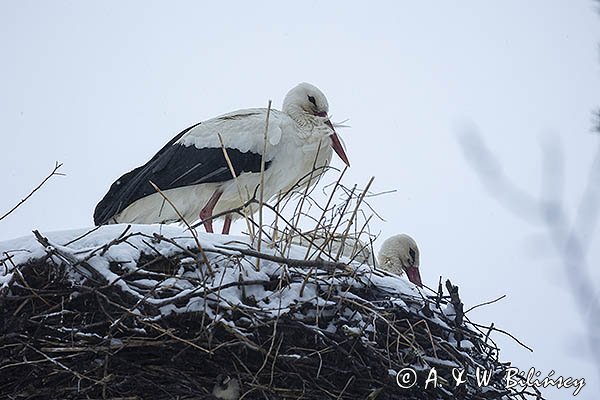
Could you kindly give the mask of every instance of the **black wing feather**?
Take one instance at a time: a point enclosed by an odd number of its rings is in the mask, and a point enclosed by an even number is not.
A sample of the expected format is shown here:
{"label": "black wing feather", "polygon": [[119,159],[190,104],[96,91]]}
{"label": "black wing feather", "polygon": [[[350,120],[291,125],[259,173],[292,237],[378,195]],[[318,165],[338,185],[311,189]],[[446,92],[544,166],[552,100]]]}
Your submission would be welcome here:
{"label": "black wing feather", "polygon": [[[114,216],[136,201],[156,192],[149,182],[153,182],[162,190],[166,190],[203,183],[225,182],[233,178],[221,148],[204,148],[200,149],[192,145],[186,146],[175,143],[198,123],[180,133],[168,143],[147,163],[123,175],[112,184],[108,192],[95,208],[94,215],[94,221],[96,225],[106,224]],[[227,152],[237,176],[244,172],[260,172],[261,160],[261,155],[253,152],[242,152],[236,149],[228,149]],[[269,166],[270,162],[266,162],[265,169]]]}

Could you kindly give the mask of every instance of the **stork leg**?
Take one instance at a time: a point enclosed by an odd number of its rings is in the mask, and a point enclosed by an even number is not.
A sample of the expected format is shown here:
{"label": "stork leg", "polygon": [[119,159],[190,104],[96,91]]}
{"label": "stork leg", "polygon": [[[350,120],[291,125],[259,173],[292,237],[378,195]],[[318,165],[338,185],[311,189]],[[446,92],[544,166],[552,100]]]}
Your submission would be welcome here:
{"label": "stork leg", "polygon": [[227,214],[225,217],[224,223],[223,225],[222,234],[229,234],[229,232],[232,220],[230,214]]}
{"label": "stork leg", "polygon": [[204,221],[205,230],[209,233],[213,233],[213,227],[211,218],[213,214],[213,210],[222,193],[221,191],[217,190],[213,194],[205,206],[201,210],[199,214],[200,221]]}

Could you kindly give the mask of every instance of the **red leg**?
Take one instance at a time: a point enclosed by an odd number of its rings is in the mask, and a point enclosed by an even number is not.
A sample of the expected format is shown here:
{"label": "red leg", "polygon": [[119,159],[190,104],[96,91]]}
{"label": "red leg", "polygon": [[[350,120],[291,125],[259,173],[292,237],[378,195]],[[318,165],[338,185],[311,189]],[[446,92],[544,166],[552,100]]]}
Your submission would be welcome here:
{"label": "red leg", "polygon": [[222,194],[223,193],[217,189],[213,194],[207,203],[200,212],[199,217],[203,223],[207,232],[209,233],[213,233],[213,229],[211,217],[212,217],[214,207]]}
{"label": "red leg", "polygon": [[229,232],[231,224],[231,217],[228,213],[225,217],[224,223],[223,226],[222,234],[229,234]]}

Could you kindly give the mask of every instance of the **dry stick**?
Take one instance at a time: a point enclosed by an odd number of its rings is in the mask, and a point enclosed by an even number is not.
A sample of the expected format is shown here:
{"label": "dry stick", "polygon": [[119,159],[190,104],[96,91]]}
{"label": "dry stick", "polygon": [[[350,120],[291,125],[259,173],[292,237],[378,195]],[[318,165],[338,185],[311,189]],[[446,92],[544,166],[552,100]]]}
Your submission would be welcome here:
{"label": "dry stick", "polygon": [[[219,289],[216,291],[217,299],[222,299],[221,293],[221,289],[220,288],[223,284],[223,282],[225,278],[225,274],[223,272],[220,277],[220,279],[218,283],[219,285]],[[217,301],[216,308],[216,312],[215,310],[216,315],[219,315],[221,306],[221,302],[219,301]],[[215,282],[216,281],[213,281],[213,285]],[[205,298],[206,300],[206,296],[205,294]]]}
{"label": "dry stick", "polygon": [[174,210],[183,223],[184,223],[192,235],[205,264],[207,265],[207,268],[210,274],[214,276],[214,272],[204,251],[201,245],[196,232],[185,219],[175,205],[171,201],[153,181],[149,181],[150,185],[163,197]]}
{"label": "dry stick", "polygon": [[[311,171],[302,177],[290,188],[284,193],[279,193],[278,200],[274,207],[270,207],[268,204],[264,204],[275,213],[276,220],[280,219],[292,230],[300,237],[307,239],[310,243],[312,241],[303,233],[298,229],[294,221],[288,221],[283,217],[282,213],[287,207],[293,196],[291,196],[295,189],[303,186],[302,181],[315,172]],[[281,254],[285,254],[288,248],[291,244],[291,232],[288,232],[286,236],[278,240],[279,244],[284,244],[279,250]],[[278,231],[285,234],[287,230],[279,230],[277,222],[276,226]],[[320,167],[316,170],[325,170],[325,167]]]}
{"label": "dry stick", "polygon": [[[300,201],[297,206],[295,211],[296,217],[295,221],[293,221],[293,226],[297,228],[299,224],[302,213],[302,209],[305,201],[309,194],[309,192],[314,173],[317,169],[317,164],[318,158],[321,148],[322,141],[320,140],[310,173],[308,175],[308,180],[304,189],[304,192],[301,197]],[[291,248],[291,244],[293,237],[290,233],[287,240],[284,252],[283,250],[284,255],[287,251],[288,255]],[[298,182],[301,182],[306,176],[305,176]]]}
{"label": "dry stick", "polygon": [[63,245],[64,246],[66,247],[75,242],[82,239],[92,233],[96,231],[102,227],[102,225],[98,225],[85,233],[71,240]]}
{"label": "dry stick", "polygon": [[[241,205],[237,207],[215,214],[208,218],[204,220],[198,222],[190,226],[194,229],[202,225],[207,221],[213,221],[218,218],[222,216],[226,216],[227,214],[236,213],[241,215],[247,218],[244,210],[251,205],[258,202],[255,197],[256,197],[256,193],[254,193],[253,197],[248,196],[248,200]],[[239,194],[241,199],[241,191]]]}
{"label": "dry stick", "polygon": [[[277,208],[273,208],[268,205],[265,206],[269,207],[275,214],[275,216],[280,218],[297,234],[308,241],[309,245],[309,250],[314,246],[319,255],[326,253],[327,241],[322,245],[320,246],[315,243],[316,233],[319,227],[327,228],[322,223],[313,218],[313,220],[317,221],[317,229],[310,231],[312,238],[303,233],[296,227],[297,223],[288,221],[283,217],[279,211],[279,202],[276,204]],[[328,208],[335,194],[337,187],[342,185],[339,182],[345,171],[345,168],[336,183],[336,187],[329,197],[328,206],[323,211],[321,217],[321,221],[325,218],[325,214],[329,211]],[[355,186],[350,192],[349,199],[346,203],[337,224],[333,229],[334,232],[340,224],[343,217],[354,192],[356,188]],[[286,254],[286,248],[290,245],[291,233],[287,236],[286,246],[279,251],[283,254]],[[307,177],[314,173],[315,168],[314,170],[304,176],[299,182],[303,181],[305,177]],[[293,187],[284,194],[280,197],[286,197],[293,189]],[[307,193],[303,199],[310,199]],[[299,186],[303,186],[298,183],[294,187]],[[288,200],[290,199],[286,199],[286,205]],[[328,256],[332,259],[334,257]],[[317,168],[321,170],[321,167]],[[308,256],[304,257],[308,259]],[[297,214],[297,207],[296,212]]]}
{"label": "dry stick", "polygon": [[310,260],[286,258],[258,252],[254,250],[220,245],[215,245],[215,247],[249,256],[262,258],[262,259],[285,264],[291,267],[303,267],[310,268],[314,267],[321,268],[328,271],[334,271],[338,269],[346,270],[348,267],[345,263],[333,262],[322,260]]}
{"label": "dry stick", "polygon": [[[348,168],[347,165],[342,171],[339,176],[329,197],[325,207],[314,229],[313,241],[316,239],[318,229],[321,227],[321,223],[325,220],[325,216],[328,210],[333,199],[333,197],[344,175]],[[307,252],[305,258],[309,256],[311,248],[312,240],[307,247]]]}
{"label": "dry stick", "polygon": [[105,294],[92,288],[88,288],[84,286],[79,286],[79,288],[87,290],[95,293],[99,296],[103,298],[106,302],[123,311],[128,313],[134,318],[141,323],[154,329],[155,329],[163,334],[168,336],[175,340],[193,347],[204,352],[208,354],[212,354],[212,352],[188,340],[179,337],[174,334],[169,330],[165,329],[161,327],[155,323],[148,322],[141,319],[139,315],[129,310],[129,308],[113,301]]}
{"label": "dry stick", "polygon": [[[93,250],[86,249],[78,251],[72,253],[76,255],[83,254],[87,254],[84,258],[75,260],[74,266],[87,263],[91,259],[99,253],[102,257],[111,246],[122,243],[124,243],[134,248],[137,248],[131,244],[126,241],[130,238],[134,236],[143,236],[140,232],[133,233],[126,235],[126,234],[131,227],[131,225],[127,225],[124,231],[120,235],[119,237],[114,239],[107,243],[98,247]],[[66,243],[64,246],[62,247],[67,247]]]}
{"label": "dry stick", "polygon": [[[378,312],[371,302],[367,305],[361,303],[353,299],[345,298],[346,301],[355,305],[363,309],[369,313],[369,314],[374,316],[378,318],[382,321],[397,334],[398,338],[397,341],[401,338],[405,340],[405,344],[414,349],[417,349],[413,344],[414,340],[410,340],[395,326],[391,322]],[[332,296],[337,298],[338,296]]]}
{"label": "dry stick", "polygon": [[488,330],[487,331],[484,341],[484,343],[488,343],[487,342],[489,338],[490,334],[492,331],[494,327],[494,323],[492,322]]}
{"label": "dry stick", "polygon": [[315,171],[316,171],[316,166],[321,148],[322,141],[320,141],[315,156],[311,170],[308,176],[308,180],[298,208],[297,209],[297,217],[295,222],[295,226],[298,226],[304,202],[308,195],[308,192],[310,188],[312,179]]}
{"label": "dry stick", "polygon": [[355,252],[360,249],[364,249],[366,246],[361,243],[360,239],[362,235],[365,231],[365,229],[368,229],[368,225],[372,217],[372,215],[366,218],[364,213],[361,209],[361,215],[363,216],[364,222],[362,226],[358,230],[358,215],[357,218],[357,224],[354,225],[354,229],[353,236],[356,239],[353,244],[351,251],[351,256],[352,254],[354,259],[356,254]]}
{"label": "dry stick", "polygon": [[[157,283],[141,297],[140,297],[136,303],[132,305],[129,309],[122,313],[121,316],[116,319],[110,324],[108,332],[110,335],[114,335],[114,330],[118,328],[119,324],[123,321],[126,316],[134,314],[134,310],[147,299],[154,294],[156,294],[156,290],[162,285],[167,278],[166,278],[161,281],[157,281]],[[112,286],[118,280],[124,278],[124,275],[121,275],[118,279],[111,282]]]}
{"label": "dry stick", "polygon": [[[256,192],[253,197],[240,206],[217,214],[213,215],[211,219],[212,219],[234,212],[241,213],[241,209],[242,210],[250,205],[259,202],[256,198]],[[278,209],[266,203],[263,206],[268,208],[280,219],[300,236],[306,239],[306,236],[300,231],[278,211]],[[203,223],[201,222],[192,225],[192,229],[199,226]],[[248,221],[252,222],[252,224],[255,224],[253,220],[249,218]]]}
{"label": "dry stick", "polygon": [[279,209],[282,194],[280,190],[277,197],[277,201],[275,205],[276,210],[275,217],[273,224],[272,223],[273,231],[272,236],[273,244],[276,245],[278,238],[279,229],[278,227],[279,219],[278,214],[280,211],[280,207]]}
{"label": "dry stick", "polygon": [[125,237],[127,233],[131,228],[131,224],[128,224],[125,229],[117,238],[112,240],[108,243],[101,247],[103,247],[103,248],[100,253],[100,256],[102,256],[108,251],[111,246],[118,244],[122,242],[126,242],[127,238]]}
{"label": "dry stick", "polygon": [[[357,239],[354,244],[352,250],[352,257],[350,258],[350,262],[354,262],[358,256],[362,254],[364,257],[364,253],[367,249],[369,253],[366,262],[367,266],[373,257],[372,249],[368,250],[369,248],[369,244],[362,245],[359,240],[360,236],[364,233],[367,228],[368,230],[368,225],[373,216],[374,215],[370,215],[365,221],[365,222],[359,232],[355,232],[355,236]],[[369,241],[373,238],[369,237]],[[376,265],[373,262],[372,265]],[[371,234],[367,233],[369,235]]]}
{"label": "dry stick", "polygon": [[[45,357],[44,359],[34,360],[27,360],[20,362],[5,364],[0,367],[0,371],[6,369],[22,366],[29,366],[49,362]],[[80,351],[85,351],[88,349],[84,347],[81,348],[77,347],[72,347],[68,349],[64,349],[60,348],[59,349],[45,348],[41,348],[41,351],[56,353],[63,352],[61,353],[67,352],[72,349],[73,352]],[[77,357],[77,354],[70,355],[59,357],[55,357],[54,360],[59,360]],[[99,348],[97,347],[93,350],[99,349],[99,351],[106,350],[103,348]],[[27,337],[22,336],[23,339]]]}
{"label": "dry stick", "polygon": [[[259,225],[258,238],[257,249],[260,253],[261,248],[263,225],[263,215],[264,193],[264,182],[265,162],[265,158],[267,146],[267,137],[268,133],[269,121],[270,114],[272,101],[269,99],[267,109],[265,127],[263,141],[263,149],[261,157],[260,183],[259,204]],[[256,267],[257,271],[260,271],[260,260],[261,259],[257,258],[256,263]]]}
{"label": "dry stick", "polygon": [[270,376],[269,387],[272,387],[274,379],[275,368],[276,364],[277,358],[280,357],[279,353],[284,340],[284,335],[282,334],[277,348],[273,357],[273,361],[271,365]]}
{"label": "dry stick", "polygon": [[102,382],[82,374],[69,368],[65,365],[55,359],[50,357],[41,351],[37,349],[29,344],[24,342],[20,342],[24,345],[35,352],[39,354],[47,360],[52,363],[58,366],[68,372],[69,372],[81,380],[87,380],[92,382],[96,384],[102,384]]}
{"label": "dry stick", "polygon": [[[251,202],[254,198],[254,196],[251,200],[248,194],[248,201],[244,201],[244,199],[239,181],[233,165],[227,151],[220,133],[217,133],[221,147],[229,169],[235,181],[238,195],[240,199],[244,204],[239,210],[245,218],[247,225],[248,230],[251,240],[254,240],[254,230],[252,225],[249,220],[249,217],[245,209]],[[225,216],[228,213],[224,213]]]}
{"label": "dry stick", "polygon": [[[39,243],[44,247],[47,254],[51,255],[55,255],[58,257],[75,270],[84,276],[92,280],[96,279],[102,282],[106,282],[106,278],[84,260],[80,260],[70,254],[60,251],[50,244],[49,240],[45,237],[37,230],[33,230],[34,235]],[[78,268],[81,264],[82,268]],[[91,273],[91,276],[87,275]]]}
{"label": "dry stick", "polygon": [[64,176],[65,174],[57,172],[59,168],[64,164],[56,162],[54,168],[50,174],[46,176],[38,186],[34,188],[31,192],[8,211],[0,217],[0,221],[5,218],[13,212],[20,206],[25,202],[37,191],[53,176],[57,175],[58,176]]}
{"label": "dry stick", "polygon": [[351,383],[354,381],[355,377],[353,374],[348,380],[341,392],[339,394],[336,399],[338,400],[344,398],[342,397],[344,393]]}
{"label": "dry stick", "polygon": [[[271,343],[267,352],[265,355],[264,360],[261,366],[256,373],[253,378],[252,383],[257,382],[258,376],[266,366],[276,341],[277,333],[277,328],[279,320],[281,313],[281,309],[282,297],[279,298],[278,312],[275,320],[273,324],[273,328],[271,340]],[[278,349],[273,359],[273,365],[275,364],[277,355],[279,350]],[[278,290],[281,290],[281,278],[278,284]]]}
{"label": "dry stick", "polygon": [[212,355],[211,351],[207,349],[202,347],[191,341],[180,337],[172,333],[172,331],[167,329],[162,328],[161,326],[155,323],[151,323],[141,320],[139,317],[132,313],[135,318],[142,323],[153,328],[167,336],[175,340],[188,345],[207,354]]}
{"label": "dry stick", "polygon": [[503,295],[493,300],[489,301],[476,305],[473,306],[464,312],[464,314],[466,314],[471,311],[475,309],[483,306],[492,304],[501,300],[508,296],[507,295]]}
{"label": "dry stick", "polygon": [[[298,236],[308,240],[308,237],[296,227],[293,223],[293,222],[287,220],[275,207],[270,205],[267,203],[263,205],[268,208],[280,219],[290,228],[290,230],[294,231]],[[279,251],[283,254],[286,252],[283,250]],[[319,248],[322,252],[324,250],[320,248]]]}
{"label": "dry stick", "polygon": [[[344,202],[342,209],[339,212],[339,216],[336,222],[331,231],[331,234],[327,241],[331,241],[335,238],[333,236],[340,226],[342,224],[343,220],[347,213],[347,211],[355,195],[357,188],[357,184],[355,184],[349,192],[348,196]],[[335,211],[332,215],[332,220],[335,216]],[[343,185],[339,187],[344,188]],[[334,211],[336,210],[331,210]]]}
{"label": "dry stick", "polygon": [[304,180],[313,174],[314,174],[314,171],[323,171],[319,173],[322,174],[327,170],[332,169],[338,171],[336,168],[329,166],[320,166],[315,168],[298,179],[282,196],[282,200],[285,199],[285,205],[281,208],[286,208],[288,203],[291,201],[292,197],[290,194],[295,191],[298,191],[304,188]]}
{"label": "dry stick", "polygon": [[508,336],[523,347],[530,351],[531,352],[535,351],[534,350],[525,344],[513,335],[506,331],[498,328],[475,323],[467,319],[468,323],[476,327],[488,329],[504,334]]}
{"label": "dry stick", "polygon": [[[366,245],[359,248],[359,249],[349,261],[349,264],[355,261],[355,260],[367,247]],[[356,237],[359,238],[365,228],[369,222],[372,217],[372,214],[366,221],[363,227]],[[374,260],[373,255],[372,248],[370,253],[366,262],[367,266],[369,264],[369,260]],[[355,269],[352,275],[352,277],[356,279],[358,273],[358,269]],[[352,287],[349,285],[347,289],[343,292],[345,294],[349,293]],[[331,290],[329,290],[328,295],[328,300],[332,294]],[[355,252],[355,246],[352,251]],[[373,262],[373,266],[376,264]],[[362,262],[361,265],[365,265]]]}
{"label": "dry stick", "polygon": [[[325,241],[316,257],[320,257],[324,250],[328,244],[330,242],[334,239],[334,235],[337,229],[340,225],[348,207],[351,201],[353,194],[356,189],[356,185],[355,184],[350,193],[350,197],[346,201],[343,206],[342,210],[338,219],[335,225],[331,231],[331,235],[325,238]],[[331,260],[335,258],[330,255],[331,254],[327,254]]]}
{"label": "dry stick", "polygon": [[[38,298],[40,300],[48,306],[52,305],[47,301],[31,288],[31,287],[25,279],[21,272],[18,268],[15,267],[13,271],[18,277],[26,288],[32,293],[34,297]],[[21,308],[23,306],[27,303],[25,301],[15,312],[13,316],[17,315]]]}
{"label": "dry stick", "polygon": [[360,206],[363,201],[365,196],[374,180],[374,176],[370,178],[370,179],[367,185],[359,197],[358,201],[352,214],[350,218],[347,226],[344,232],[342,237],[342,241],[338,250],[335,260],[338,261],[342,252],[343,247],[348,234],[351,227],[355,219]]}
{"label": "dry stick", "polygon": [[463,304],[459,296],[459,290],[458,286],[453,285],[448,278],[445,283],[447,289],[450,295],[451,299],[451,303],[454,308],[455,314],[454,321],[457,328],[462,326],[464,314],[463,309]]}
{"label": "dry stick", "polygon": [[420,324],[424,324],[426,330],[432,347],[431,347],[435,358],[439,358],[437,352],[434,340],[433,341],[433,336],[430,329],[429,325],[425,319],[421,319],[421,320],[416,323],[415,323],[414,327],[418,326]]}

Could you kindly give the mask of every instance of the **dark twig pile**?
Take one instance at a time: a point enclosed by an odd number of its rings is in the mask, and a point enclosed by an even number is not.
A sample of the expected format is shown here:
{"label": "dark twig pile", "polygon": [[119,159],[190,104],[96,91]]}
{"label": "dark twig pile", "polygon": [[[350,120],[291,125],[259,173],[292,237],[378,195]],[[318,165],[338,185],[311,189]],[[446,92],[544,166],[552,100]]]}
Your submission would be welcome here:
{"label": "dark twig pile", "polygon": [[[62,243],[39,234],[18,252],[7,252],[0,256],[0,269],[5,278],[0,294],[0,397],[15,399],[209,399],[218,374],[228,375],[239,382],[243,399],[533,399],[537,394],[506,390],[505,374],[509,364],[498,361],[498,350],[487,332],[479,332],[464,315],[457,288],[447,281],[449,293],[429,291],[430,297],[416,290],[402,279],[364,265],[295,258],[292,245],[291,255],[284,257],[269,249],[259,252],[249,244],[202,234],[193,239],[183,229],[163,231],[113,225]],[[418,384],[405,390],[398,386],[408,377],[397,373],[409,366],[417,372]],[[476,368],[493,372],[489,383],[480,388],[476,379]],[[432,366],[437,370],[438,387],[423,388]],[[452,368],[464,369],[466,382],[456,388]]]}

